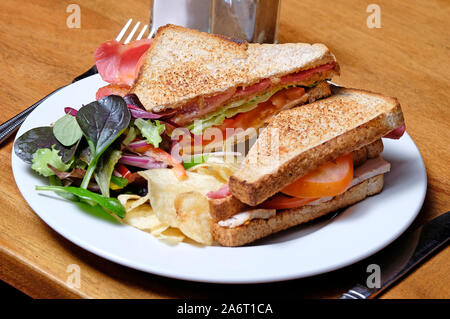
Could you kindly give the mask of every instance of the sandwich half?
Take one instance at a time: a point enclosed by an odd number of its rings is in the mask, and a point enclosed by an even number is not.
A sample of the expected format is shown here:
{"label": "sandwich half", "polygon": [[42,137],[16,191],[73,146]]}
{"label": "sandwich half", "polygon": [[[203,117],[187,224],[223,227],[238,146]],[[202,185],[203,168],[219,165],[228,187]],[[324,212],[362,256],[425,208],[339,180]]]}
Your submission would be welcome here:
{"label": "sandwich half", "polygon": [[361,90],[338,88],[333,89],[334,93],[331,97],[300,107],[281,112],[271,120],[249,152],[238,171],[229,179],[229,193],[220,192],[221,196],[210,195],[210,213],[213,219],[212,232],[215,240],[225,246],[241,246],[274,233],[314,219],[360,201],[367,197],[381,192],[384,181],[384,174],[390,170],[390,164],[381,157],[383,146],[381,138],[405,125],[400,105],[396,99]]}
{"label": "sandwich half", "polygon": [[[333,54],[322,44],[291,43],[287,44],[252,44],[173,25],[167,25],[159,29],[152,45],[145,56],[138,76],[131,90],[136,95],[147,110],[156,113],[173,111],[174,115],[170,120],[176,126],[187,128],[193,135],[200,135],[212,127],[225,135],[223,139],[214,138],[204,139],[201,144],[201,149],[216,149],[222,147],[226,139],[232,137],[237,141],[242,140],[235,135],[252,135],[243,132],[250,128],[256,129],[264,126],[268,119],[282,110],[301,104],[305,104],[330,95],[330,89],[326,81],[339,73],[339,67]],[[238,129],[229,134],[224,134],[227,128]]]}

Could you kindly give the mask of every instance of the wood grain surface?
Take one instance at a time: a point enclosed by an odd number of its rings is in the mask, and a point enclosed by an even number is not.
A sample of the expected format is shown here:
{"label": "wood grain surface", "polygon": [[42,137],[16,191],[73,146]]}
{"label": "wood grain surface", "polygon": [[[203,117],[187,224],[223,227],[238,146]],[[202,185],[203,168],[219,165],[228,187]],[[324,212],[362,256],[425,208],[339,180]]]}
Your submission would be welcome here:
{"label": "wood grain surface", "polygon": [[[381,28],[370,29],[366,26],[367,6],[374,1],[283,0],[280,19],[279,42],[324,42],[335,54],[341,66],[342,75],[336,82],[345,86],[368,89],[397,97],[401,102],[406,120],[408,132],[416,143],[424,159],[428,175],[428,190],[425,204],[412,227],[416,227],[450,209],[450,31],[450,2],[446,0],[417,0],[375,1],[381,8]],[[232,295],[290,298],[308,297],[331,298],[337,297],[354,283],[356,270],[364,266],[364,261],[347,268],[316,277],[271,284],[241,286],[200,284],[164,278],[126,268],[100,258],[74,245],[56,233],[37,217],[21,196],[15,184],[10,165],[13,138],[0,147],[0,278],[33,297],[46,298],[160,298],[222,297]],[[98,44],[114,37],[129,17],[147,21],[149,9],[147,0],[110,1],[104,0],[29,0],[25,1],[1,0],[0,5],[0,94],[2,102],[1,123],[58,87],[66,84],[93,65],[93,52]],[[386,298],[450,298],[450,249],[445,248],[381,297]],[[66,26],[67,6],[75,2],[81,6],[81,29],[71,29]],[[68,277],[66,270],[69,264],[78,264],[81,269],[81,289],[71,289],[65,284]]]}

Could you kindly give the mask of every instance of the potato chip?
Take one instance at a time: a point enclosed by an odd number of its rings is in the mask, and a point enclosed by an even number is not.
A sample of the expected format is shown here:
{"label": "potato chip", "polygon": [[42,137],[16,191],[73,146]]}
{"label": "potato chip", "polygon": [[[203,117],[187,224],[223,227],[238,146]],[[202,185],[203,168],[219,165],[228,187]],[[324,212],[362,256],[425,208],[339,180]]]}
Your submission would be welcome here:
{"label": "potato chip", "polygon": [[193,191],[196,191],[205,196],[208,192],[217,190],[225,184],[212,176],[188,171],[187,174],[188,178],[182,181],[180,181],[176,178],[171,169],[153,169],[138,173],[149,181],[148,188],[150,203],[156,215],[161,222],[172,227],[178,227],[177,214],[174,204],[176,197],[180,194]]}
{"label": "potato chip", "polygon": [[146,196],[142,197],[132,194],[123,194],[118,196],[118,199],[121,204],[125,207],[126,212],[130,211],[144,203],[149,200],[149,198],[148,193]]}
{"label": "potato chip", "polygon": [[124,222],[132,226],[145,231],[151,232],[160,233],[167,229],[169,226],[161,223],[154,212],[151,206],[147,203],[140,206],[128,212],[127,213],[124,219]]}
{"label": "potato chip", "polygon": [[180,230],[188,237],[204,245],[212,245],[213,241],[211,231],[211,227],[212,219],[209,213],[209,206],[208,199],[200,193],[195,191],[193,192],[183,193],[178,195],[175,200],[175,205],[178,223]]}
{"label": "potato chip", "polygon": [[228,182],[231,175],[235,173],[239,167],[239,164],[235,161],[225,162],[223,158],[219,157],[210,156],[206,162],[202,164],[197,165],[189,169],[188,171],[197,173],[199,174],[212,176],[214,177],[224,184]]}
{"label": "potato chip", "polygon": [[170,245],[175,245],[181,242],[186,238],[184,234],[177,228],[174,228],[170,227],[158,235],[158,238]]}
{"label": "potato chip", "polygon": [[161,223],[148,202],[149,196],[141,197],[137,195],[127,195],[119,195],[118,199],[126,209],[127,214],[124,219],[124,222],[136,228],[150,233],[157,238],[158,238],[171,245],[181,242],[185,237],[179,230],[170,228],[169,225]]}

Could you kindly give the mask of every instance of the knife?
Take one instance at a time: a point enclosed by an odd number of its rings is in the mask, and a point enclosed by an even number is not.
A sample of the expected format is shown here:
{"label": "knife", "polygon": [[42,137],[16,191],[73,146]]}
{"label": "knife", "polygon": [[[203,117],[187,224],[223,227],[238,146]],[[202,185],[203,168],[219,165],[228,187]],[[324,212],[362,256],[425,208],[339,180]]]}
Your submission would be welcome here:
{"label": "knife", "polygon": [[[339,299],[366,299],[373,298],[404,276],[423,261],[427,257],[439,249],[448,245],[450,237],[450,211],[439,216],[415,230],[404,234],[392,244],[383,250],[367,260],[367,265],[376,265],[369,270],[379,271],[380,278],[376,288],[369,287],[367,276],[372,274],[367,272],[364,279],[359,283],[342,295]],[[374,281],[370,281],[370,286],[373,286]]]}

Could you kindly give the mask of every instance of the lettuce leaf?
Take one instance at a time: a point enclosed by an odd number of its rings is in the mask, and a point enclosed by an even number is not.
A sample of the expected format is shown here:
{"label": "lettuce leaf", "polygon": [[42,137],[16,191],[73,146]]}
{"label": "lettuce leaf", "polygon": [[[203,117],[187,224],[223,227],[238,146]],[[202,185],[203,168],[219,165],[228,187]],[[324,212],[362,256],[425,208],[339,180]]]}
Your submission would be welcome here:
{"label": "lettuce leaf", "polygon": [[152,144],[154,147],[159,148],[159,144],[162,140],[161,135],[162,133],[165,129],[165,125],[160,123],[161,122],[157,120],[153,122],[149,120],[145,120],[140,118],[135,120],[134,125],[140,130],[142,135],[146,140],[148,144]]}
{"label": "lettuce leaf", "polygon": [[62,158],[59,154],[59,150],[55,149],[53,144],[52,149],[44,148],[38,149],[33,155],[32,164],[31,168],[36,171],[40,174],[47,177],[55,174],[48,166],[48,164],[52,165],[52,166],[61,171],[67,171],[70,167],[73,161],[72,159],[69,163],[65,164],[62,160]]}
{"label": "lettuce leaf", "polygon": [[53,133],[56,139],[63,145],[67,147],[72,145],[79,141],[82,137],[83,133],[75,117],[69,114],[67,114],[62,117],[56,121],[53,127]]}
{"label": "lettuce leaf", "polygon": [[282,87],[277,88],[271,91],[265,92],[262,94],[255,97],[250,100],[244,99],[233,102],[225,106],[219,110],[213,113],[209,114],[201,119],[194,122],[187,127],[191,132],[195,134],[199,134],[203,133],[206,129],[214,126],[218,126],[222,124],[226,118],[230,118],[240,113],[244,113],[250,111],[258,106],[258,104],[265,102],[271,98],[274,94],[281,90],[293,87],[297,87],[312,88],[318,85],[322,81],[320,80],[308,86],[294,85],[289,85]]}
{"label": "lettuce leaf", "polygon": [[187,127],[192,133],[196,134],[200,134],[208,128],[222,124],[226,118],[230,118],[240,113],[244,113],[250,111],[258,106],[258,104],[262,103],[268,100],[277,92],[284,88],[277,88],[277,89],[270,91],[264,93],[249,100],[245,99],[232,102],[219,110],[201,119],[196,121]]}

